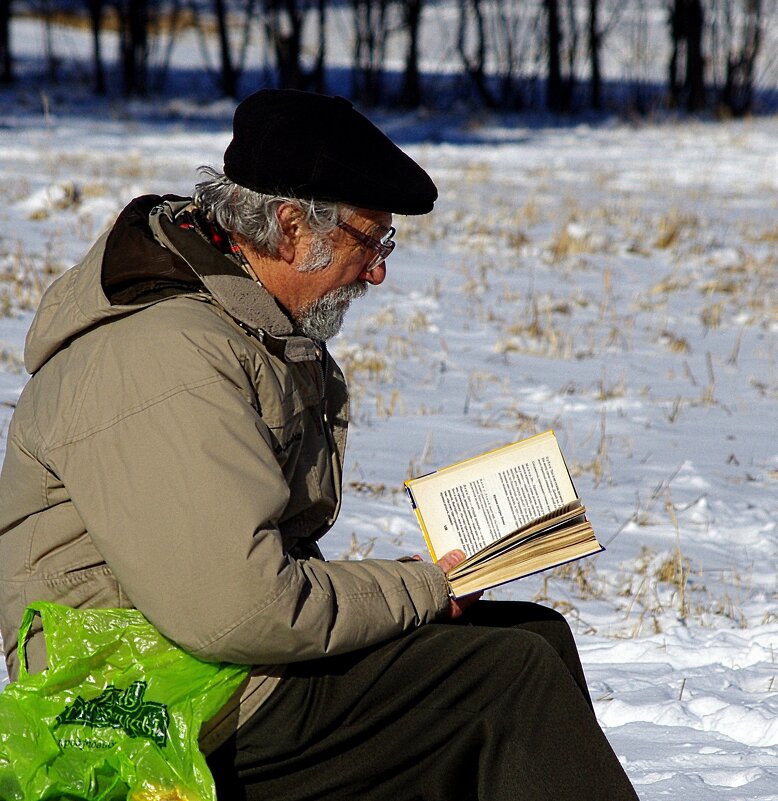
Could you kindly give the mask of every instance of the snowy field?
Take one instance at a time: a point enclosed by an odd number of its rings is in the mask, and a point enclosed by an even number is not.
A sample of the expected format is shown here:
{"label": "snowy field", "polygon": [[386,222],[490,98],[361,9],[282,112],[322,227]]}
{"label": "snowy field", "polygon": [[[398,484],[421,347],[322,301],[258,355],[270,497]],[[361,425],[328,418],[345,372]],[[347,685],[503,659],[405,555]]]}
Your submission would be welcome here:
{"label": "snowy field", "polygon": [[[691,801],[778,799],[778,296],[778,118],[739,122],[545,127],[514,118],[380,117],[379,121],[434,176],[442,195],[434,214],[397,220],[399,243],[384,283],[355,305],[332,347],[351,381],[353,426],[346,475],[347,497],[340,520],[323,544],[328,558],[394,557],[424,548],[402,490],[404,478],[549,428],[555,429],[606,552],[576,565],[509,585],[493,596],[543,600],[564,612],[576,633],[601,722],[644,801],[676,797]],[[25,377],[21,363],[24,335],[43,287],[78,258],[130,197],[149,192],[189,193],[199,163],[219,166],[228,139],[231,105],[105,108],[44,106],[32,95],[26,105],[5,103],[0,113],[0,426],[3,435]]]}

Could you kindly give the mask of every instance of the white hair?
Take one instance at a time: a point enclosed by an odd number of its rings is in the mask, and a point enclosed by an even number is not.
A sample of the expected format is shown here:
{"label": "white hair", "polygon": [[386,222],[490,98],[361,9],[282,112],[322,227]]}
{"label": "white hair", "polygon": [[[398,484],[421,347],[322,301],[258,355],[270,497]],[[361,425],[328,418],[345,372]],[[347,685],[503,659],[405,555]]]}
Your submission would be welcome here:
{"label": "white hair", "polygon": [[300,267],[301,272],[325,268],[332,258],[332,247],[327,237],[335,228],[339,219],[348,219],[353,213],[353,207],[341,203],[272,195],[256,192],[233,182],[222,173],[207,166],[201,166],[198,171],[208,179],[196,184],[193,193],[193,201],[205,214],[228,232],[240,235],[247,240],[258,253],[276,257],[282,233],[277,214],[278,207],[285,203],[293,203],[302,213],[305,221],[315,236],[311,249]]}

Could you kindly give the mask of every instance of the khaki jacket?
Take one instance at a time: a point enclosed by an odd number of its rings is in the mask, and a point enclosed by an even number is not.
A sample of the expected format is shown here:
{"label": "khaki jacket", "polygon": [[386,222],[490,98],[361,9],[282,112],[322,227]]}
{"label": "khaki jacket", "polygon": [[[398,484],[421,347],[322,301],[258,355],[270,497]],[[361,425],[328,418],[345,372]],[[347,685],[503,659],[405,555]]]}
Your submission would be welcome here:
{"label": "khaki jacket", "polygon": [[[318,658],[375,644],[435,619],[448,607],[447,584],[440,569],[426,563],[384,560],[324,561],[316,543],[339,514],[348,397],[342,374],[320,344],[300,336],[269,294],[196,232],[176,223],[187,202],[161,199],[149,197],[136,200],[79,264],[60,277],[46,292],[27,338],[25,360],[32,377],[20,398],[12,420],[0,482],[0,626],[10,677],[18,674],[17,631],[24,606],[41,599],[79,607],[137,607],[164,634],[199,658],[255,665],[241,702],[223,710],[228,722],[212,738],[210,748],[256,708],[278,682],[285,663]],[[45,666],[44,639],[35,632],[26,648],[33,671]]]}

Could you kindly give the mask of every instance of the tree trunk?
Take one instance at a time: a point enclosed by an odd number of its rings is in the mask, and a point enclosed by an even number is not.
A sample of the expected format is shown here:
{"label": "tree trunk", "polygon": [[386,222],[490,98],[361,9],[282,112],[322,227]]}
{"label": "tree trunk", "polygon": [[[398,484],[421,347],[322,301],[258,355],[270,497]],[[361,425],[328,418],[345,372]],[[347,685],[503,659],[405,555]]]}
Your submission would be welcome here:
{"label": "tree trunk", "polygon": [[731,41],[727,59],[726,82],[722,91],[721,102],[728,111],[735,116],[743,116],[752,110],[753,102],[754,74],[755,62],[760,50],[762,38],[762,0],[747,0],[745,12],[746,20],[742,42],[738,50]]}
{"label": "tree trunk", "polygon": [[601,44],[601,37],[598,18],[599,10],[599,0],[589,0],[588,31],[588,51],[590,66],[590,104],[593,109],[598,110],[602,109],[602,83],[600,54]]}
{"label": "tree trunk", "polygon": [[674,109],[678,107],[680,103],[681,88],[682,84],[679,77],[678,68],[679,51],[682,45],[683,39],[681,31],[681,21],[679,15],[678,2],[676,1],[670,12],[669,22],[671,37],[671,54],[668,66],[668,103],[670,108]]}
{"label": "tree trunk", "polygon": [[305,88],[300,62],[303,13],[297,6],[297,0],[270,0],[267,4],[267,22],[268,34],[274,49],[281,87],[287,89],[301,89]]}
{"label": "tree trunk", "polygon": [[355,30],[354,69],[354,95],[363,102],[375,106],[380,102],[382,93],[382,79],[387,31],[386,13],[388,0],[352,0],[352,6]]}
{"label": "tree trunk", "polygon": [[704,63],[702,44],[704,21],[704,11],[700,0],[688,0],[686,4],[688,8],[689,32],[687,41],[686,80],[686,89],[688,94],[687,107],[690,112],[699,111],[705,107]]}
{"label": "tree trunk", "polygon": [[148,29],[148,0],[127,0],[118,4],[117,8],[120,22],[120,43],[123,84],[124,95],[145,95],[147,88]]}
{"label": "tree trunk", "polygon": [[423,0],[407,0],[404,4],[404,20],[409,39],[406,57],[404,76],[400,99],[401,105],[410,108],[417,108],[421,103],[421,93],[420,76],[418,60],[419,56],[419,34],[420,24],[423,7]]}
{"label": "tree trunk", "polygon": [[220,48],[221,68],[220,82],[222,94],[226,97],[237,97],[237,83],[238,75],[232,61],[231,46],[229,38],[229,32],[227,16],[224,0],[214,0],[214,10],[217,21]]}
{"label": "tree trunk", "polygon": [[500,60],[499,73],[499,103],[502,108],[518,109],[522,107],[523,101],[521,96],[515,85],[514,76],[515,63],[514,32],[511,22],[509,3],[504,0],[497,0],[497,23],[500,34],[502,56]]}
{"label": "tree trunk", "polygon": [[[683,103],[688,111],[695,112],[705,107],[705,91],[704,74],[705,62],[702,45],[704,22],[704,11],[700,0],[674,0],[670,17],[672,48],[671,58],[669,64],[669,100],[671,107],[677,107]],[[679,74],[679,60],[681,47],[685,52],[685,74],[682,82]]]}
{"label": "tree trunk", "polygon": [[10,83],[14,80],[13,69],[13,62],[11,49],[10,28],[10,24],[12,15],[11,8],[12,3],[11,0],[0,0],[0,83]]}
{"label": "tree trunk", "polygon": [[52,6],[51,0],[46,0],[42,5],[42,12],[44,20],[44,45],[45,59],[47,67],[47,77],[50,82],[56,83],[58,79],[59,60],[56,54],[54,44],[53,19],[55,10]]}
{"label": "tree trunk", "polygon": [[561,60],[560,53],[562,40],[559,22],[558,0],[544,0],[547,22],[548,69],[547,80],[547,108],[552,111],[561,111],[563,106],[561,69]]}
{"label": "tree trunk", "polygon": [[88,2],[93,49],[93,68],[94,92],[99,95],[104,95],[106,92],[106,84],[104,67],[102,57],[101,37],[102,27],[103,7],[104,3],[103,0],[90,0]]}
{"label": "tree trunk", "polygon": [[[485,30],[481,4],[481,0],[460,0],[459,9],[459,20],[457,44],[459,54],[466,72],[472,81],[479,95],[487,108],[496,108],[498,104],[496,99],[489,89],[485,72],[486,47]],[[476,41],[475,54],[471,56],[468,51],[467,45],[468,13],[468,3],[472,6],[476,29]]]}
{"label": "tree trunk", "polygon": [[567,0],[568,31],[566,52],[567,72],[562,77],[561,111],[570,112],[573,107],[573,100],[576,82],[576,66],[578,43],[578,30],[575,12],[575,0]]}
{"label": "tree trunk", "polygon": [[311,77],[311,84],[313,91],[320,93],[324,93],[326,89],[325,83],[326,41],[326,20],[327,0],[318,0],[317,5],[318,27],[318,50],[315,63]]}

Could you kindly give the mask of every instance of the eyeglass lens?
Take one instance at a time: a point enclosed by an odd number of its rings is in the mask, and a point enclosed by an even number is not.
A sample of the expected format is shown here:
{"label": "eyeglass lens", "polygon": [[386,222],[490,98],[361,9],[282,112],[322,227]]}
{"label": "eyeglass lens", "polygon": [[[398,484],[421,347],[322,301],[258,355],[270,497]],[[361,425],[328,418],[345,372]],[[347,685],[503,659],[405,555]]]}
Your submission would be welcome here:
{"label": "eyeglass lens", "polygon": [[392,226],[379,240],[360,231],[347,223],[339,220],[337,225],[362,244],[375,252],[373,256],[365,267],[365,272],[371,272],[387,259],[394,249],[396,243],[392,240],[397,230]]}

